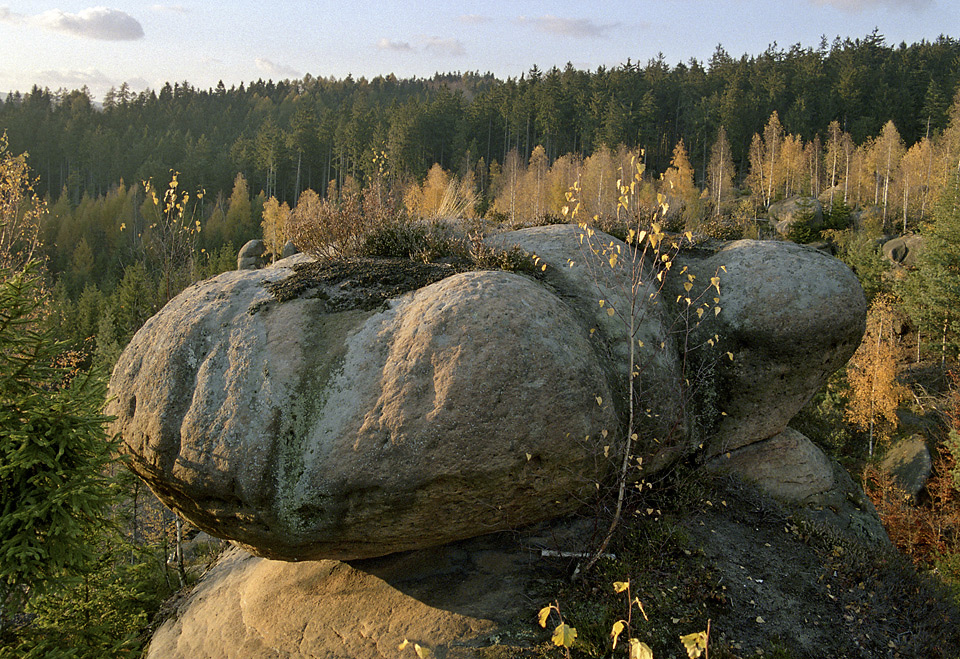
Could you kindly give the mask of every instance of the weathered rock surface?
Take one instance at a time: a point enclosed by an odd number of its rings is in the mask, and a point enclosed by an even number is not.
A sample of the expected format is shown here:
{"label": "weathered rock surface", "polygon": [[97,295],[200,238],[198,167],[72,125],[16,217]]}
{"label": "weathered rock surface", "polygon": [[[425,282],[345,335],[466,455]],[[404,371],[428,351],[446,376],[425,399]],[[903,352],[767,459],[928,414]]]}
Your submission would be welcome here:
{"label": "weathered rock surface", "polygon": [[[574,511],[606,473],[603,444],[616,446],[626,390],[630,343],[635,341],[642,430],[636,450],[647,476],[702,448],[708,460],[759,442],[780,445],[787,423],[855,349],[863,332],[866,307],[857,278],[840,262],[820,252],[785,242],[741,241],[684,253],[676,259],[673,270],[696,274],[693,295],[715,296],[710,277],[720,276],[720,313],[697,325],[684,301],[686,273],[659,294],[652,274],[631,303],[626,244],[598,232],[592,240],[608,252],[600,258],[581,243],[581,229],[569,224],[507,232],[488,240],[495,247],[521,246],[547,264],[544,281],[498,271],[449,275],[450,268],[405,262],[395,268],[430,270],[395,277],[375,264],[340,264],[308,278],[301,269],[308,257],[297,255],[266,269],[228,273],[188,289],[145,325],[120,358],[111,381],[112,413],[138,472],[163,501],[208,532],[237,541],[262,556],[285,559],[360,558],[437,545],[493,531],[526,525]],[[764,483],[801,478],[760,445],[730,465],[738,474],[765,473]],[[788,498],[802,502],[831,478],[807,439],[794,441],[791,455],[815,470]],[[701,345],[682,365],[679,345]],[[632,303],[637,326],[632,340],[626,329]]]}
{"label": "weathered rock surface", "polygon": [[893,263],[907,267],[914,267],[916,263],[917,257],[923,245],[923,237],[917,234],[908,234],[894,238],[883,243],[881,250],[884,257]]}
{"label": "weathered rock surface", "polygon": [[244,244],[238,253],[237,262],[237,270],[246,270],[262,268],[266,263],[265,255],[266,249],[264,241],[259,239],[253,239]]}
{"label": "weathered rock surface", "polygon": [[865,327],[866,301],[856,276],[843,263],[819,251],[788,242],[743,240],[732,242],[713,252],[682,254],[677,266],[688,266],[700,282],[708,282],[713,275],[720,276],[720,313],[713,322],[697,329],[695,344],[718,335],[717,352],[733,354],[732,360],[721,357],[716,363],[716,413],[720,414],[707,449],[711,457],[777,435],[832,374],[849,359],[858,346]]}
{"label": "weathered rock surface", "polygon": [[[681,367],[674,336],[670,331],[673,310],[656,292],[656,279],[648,273],[635,299],[631,301],[631,275],[624,265],[629,248],[625,243],[599,231],[588,237],[577,225],[561,224],[523,229],[492,236],[487,243],[502,250],[516,245],[539,258],[546,265],[545,278],[573,308],[585,327],[596,329],[595,336],[615,373],[623,396],[630,366],[629,316],[632,308],[637,325],[635,336],[635,362],[639,376],[637,384],[644,408],[650,410],[650,417],[642,420],[650,432],[644,433],[645,446],[638,447],[648,473],[654,472],[694,449],[692,438],[685,435],[682,425],[681,392]],[[599,255],[591,253],[590,244],[609,253]],[[618,255],[618,266],[609,267],[609,257]]]}
{"label": "weathered rock surface", "polygon": [[343,310],[329,313],[325,301],[306,292],[279,303],[265,287],[291,278],[293,270],[274,267],[227,273],[186,290],[141,329],[118,361],[111,382],[111,412],[132,456],[131,465],[163,501],[208,532],[238,541],[260,555],[286,559],[367,557],[434,545],[547,519],[576,509],[604,475],[595,444],[584,439],[616,426],[614,410],[595,401],[612,399],[609,383],[588,335],[561,299],[530,279],[500,271],[458,274],[394,300],[382,311]]}
{"label": "weathered rock surface", "polygon": [[811,197],[805,197],[795,196],[771,204],[768,210],[770,221],[780,235],[787,236],[796,228],[801,228],[817,230],[823,226],[823,207],[819,200]]}
{"label": "weathered rock surface", "polygon": [[337,561],[312,561],[297,563],[261,559],[235,548],[222,557],[181,608],[180,614],[157,629],[146,656],[155,659],[314,657],[345,659],[398,657],[398,645],[406,638],[432,648],[444,647],[455,641],[460,645],[494,627],[490,621],[437,608],[405,595],[382,579]]}
{"label": "weathered rock surface", "polygon": [[720,456],[716,460],[716,466],[741,474],[778,499],[798,503],[811,503],[836,487],[832,463],[825,454],[801,433],[791,428],[787,429],[768,439],[753,443]]}
{"label": "weathered rock surface", "polygon": [[916,497],[927,483],[932,473],[932,457],[924,439],[921,435],[914,435],[897,443],[886,455],[881,464],[882,469],[895,477],[897,483],[904,492],[912,497]]}
{"label": "weathered rock surface", "polygon": [[[563,519],[516,531],[492,534],[438,547],[347,563],[332,561],[280,562],[254,557],[235,549],[223,556],[157,631],[147,653],[148,659],[262,658],[313,659],[376,659],[417,656],[412,647],[397,651],[404,638],[428,648],[440,659],[508,659],[549,655],[551,624],[545,631],[536,625],[536,611],[556,598],[555,581],[567,577],[577,559],[543,558],[540,549],[576,551],[595,549],[597,530],[590,519]],[[756,648],[790,637],[794,651],[805,657],[883,656],[891,641],[913,636],[922,609],[909,621],[893,614],[881,598],[893,596],[898,607],[912,609],[919,596],[904,607],[908,593],[897,587],[882,590],[861,572],[850,589],[850,577],[824,561],[815,548],[828,538],[827,551],[852,547],[830,531],[815,540],[798,529],[795,509],[776,502],[739,479],[711,478],[711,506],[703,503],[679,510],[677,530],[686,538],[681,555],[690,559],[682,567],[666,560],[667,570],[701,572],[722,583],[724,598],[706,597],[700,586],[689,594],[703,610],[699,620],[686,620],[687,629],[712,617],[716,646]],[[867,514],[856,515],[854,498],[828,502],[809,514],[810,528],[836,527],[851,520],[848,536],[872,545],[868,528],[855,528]],[[638,596],[661,589],[675,577],[660,570],[651,573],[618,554],[611,574],[629,573]],[[883,632],[864,649],[862,627],[850,614],[884,618]],[[569,623],[583,631],[596,609],[560,604]],[[645,638],[666,632],[654,622],[640,629]],[[660,545],[662,536],[651,519],[646,527]],[[684,654],[676,636],[671,650]],[[862,609],[850,604],[869,601]]]}

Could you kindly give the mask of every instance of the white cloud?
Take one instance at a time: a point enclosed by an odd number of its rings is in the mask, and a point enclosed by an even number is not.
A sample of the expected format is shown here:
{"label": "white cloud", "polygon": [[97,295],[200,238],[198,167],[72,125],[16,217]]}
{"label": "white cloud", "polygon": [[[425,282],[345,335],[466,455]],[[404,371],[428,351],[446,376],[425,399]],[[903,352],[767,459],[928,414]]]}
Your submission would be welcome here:
{"label": "white cloud", "polygon": [[859,12],[883,6],[894,8],[917,9],[921,9],[932,5],[934,0],[813,0],[814,4],[823,6],[827,5],[850,12]]}
{"label": "white cloud", "polygon": [[528,18],[521,15],[519,20],[521,24],[528,24],[541,31],[562,36],[578,38],[591,38],[604,37],[610,29],[617,27],[617,23],[607,24],[599,24],[587,18],[574,19],[558,17],[553,15],[544,15],[546,16]]}
{"label": "white cloud", "polygon": [[58,9],[50,10],[28,19],[43,28],[85,38],[113,41],[138,40],[144,37],[144,32],[140,23],[130,15],[122,11],[104,7],[97,7],[83,10],[76,14],[70,14]]}
{"label": "white cloud", "polygon": [[59,70],[48,69],[34,72],[34,77],[41,86],[49,87],[53,89],[64,88],[72,89],[79,88],[85,85],[92,89],[104,88],[114,85],[113,81],[100,71],[96,69],[79,70],[75,69]]}
{"label": "white cloud", "polygon": [[399,53],[426,53],[434,56],[455,57],[465,55],[466,51],[463,43],[456,39],[421,35],[415,38],[416,46],[404,41],[396,41],[385,38],[381,38],[376,44],[377,50]]}
{"label": "white cloud", "polygon": [[431,37],[423,38],[424,50],[434,55],[451,56],[461,56],[467,54],[463,45],[459,40],[451,38]]}
{"label": "white cloud", "polygon": [[473,25],[478,25],[491,22],[493,20],[489,17],[475,14],[471,14],[469,15],[464,15],[459,17],[460,21],[466,24]]}
{"label": "white cloud", "polygon": [[408,42],[394,41],[382,37],[377,43],[377,49],[380,50],[396,52],[410,52],[414,50]]}
{"label": "white cloud", "polygon": [[150,8],[156,12],[167,12],[180,14],[184,14],[188,13],[188,9],[182,5],[173,5],[155,4]]}
{"label": "white cloud", "polygon": [[266,74],[271,78],[280,79],[298,78],[302,75],[293,68],[284,65],[278,64],[264,58],[256,58],[255,63],[257,68]]}

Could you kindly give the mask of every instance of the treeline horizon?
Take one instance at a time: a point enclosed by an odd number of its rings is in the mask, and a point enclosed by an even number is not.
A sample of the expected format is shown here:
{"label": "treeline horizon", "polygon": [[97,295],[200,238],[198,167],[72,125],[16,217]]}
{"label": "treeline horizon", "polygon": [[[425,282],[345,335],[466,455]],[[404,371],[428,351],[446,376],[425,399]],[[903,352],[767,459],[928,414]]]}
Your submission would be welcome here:
{"label": "treeline horizon", "polygon": [[434,163],[458,174],[475,171],[482,206],[487,198],[487,172],[494,163],[502,167],[511,151],[527,162],[540,145],[550,163],[569,153],[588,158],[601,148],[643,149],[649,171],[662,172],[671,166],[676,144],[684,142],[697,186],[705,187],[710,153],[722,127],[729,143],[736,184],[743,184],[749,172],[751,140],[776,112],[785,132],[808,142],[827,142],[832,123],[858,144],[877,137],[892,120],[907,147],[943,132],[960,80],[960,41],[950,37],[890,47],[876,30],[863,39],[822,40],[817,48],[769,46],[761,55],[732,58],[720,45],[705,64],[694,59],[669,67],[661,55],[642,65],[630,62],[590,72],[568,66],[542,71],[535,66],[519,78],[498,79],[490,73],[440,73],[429,79],[306,77],[200,90],[185,81],[133,94],[126,84],[107,93],[100,108],[87,90],[56,91],[36,86],[27,93],[11,92],[0,104],[0,129],[8,134],[11,152],[29,152],[31,166],[39,178],[37,193],[78,205],[84,196],[97,198],[121,183],[168,179],[170,170],[179,171],[182,186],[206,190],[211,203],[228,196],[239,172],[249,183],[250,189],[292,204],[306,188],[324,192],[332,179],[340,186],[349,176],[362,183],[383,166],[396,179],[422,181]]}

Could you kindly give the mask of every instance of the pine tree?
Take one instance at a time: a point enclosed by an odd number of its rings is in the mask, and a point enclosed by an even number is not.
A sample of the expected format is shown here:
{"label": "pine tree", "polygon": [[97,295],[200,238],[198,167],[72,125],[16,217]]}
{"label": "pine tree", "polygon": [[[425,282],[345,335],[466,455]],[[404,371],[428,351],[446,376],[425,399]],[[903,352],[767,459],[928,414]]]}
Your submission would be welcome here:
{"label": "pine tree", "polygon": [[[95,376],[77,371],[64,346],[56,340],[53,323],[49,322],[40,268],[34,260],[22,265],[15,260],[0,263],[0,509],[0,628],[6,616],[19,612],[27,599],[92,567],[96,548],[86,541],[101,526],[112,497],[109,480],[103,475],[110,460],[116,444],[107,439],[104,426],[107,420],[100,412],[105,395],[105,383]],[[31,204],[43,203],[33,197]]]}

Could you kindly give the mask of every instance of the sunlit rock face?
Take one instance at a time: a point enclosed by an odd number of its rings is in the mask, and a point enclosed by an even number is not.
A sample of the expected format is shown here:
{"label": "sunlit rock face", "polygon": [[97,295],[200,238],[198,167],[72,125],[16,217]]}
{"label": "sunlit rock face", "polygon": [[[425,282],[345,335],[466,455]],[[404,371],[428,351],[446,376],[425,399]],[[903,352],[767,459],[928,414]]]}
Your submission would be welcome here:
{"label": "sunlit rock face", "polygon": [[326,301],[308,294],[279,303],[265,286],[294,274],[285,267],[223,274],[184,292],[145,325],[121,356],[110,382],[115,429],[123,434],[133,468],[168,505],[210,533],[238,541],[256,554],[279,559],[359,558],[424,547],[526,524],[573,511],[593,494],[606,469],[593,439],[616,424],[613,407],[597,405],[597,398],[612,399],[607,375],[585,329],[559,297],[529,278],[498,271],[460,273],[395,299],[380,310],[329,311]]}

